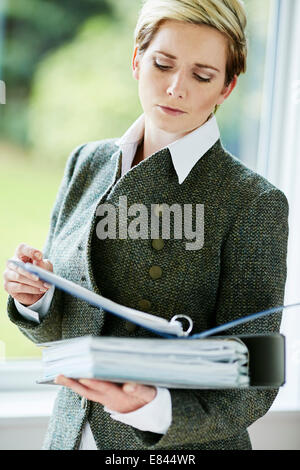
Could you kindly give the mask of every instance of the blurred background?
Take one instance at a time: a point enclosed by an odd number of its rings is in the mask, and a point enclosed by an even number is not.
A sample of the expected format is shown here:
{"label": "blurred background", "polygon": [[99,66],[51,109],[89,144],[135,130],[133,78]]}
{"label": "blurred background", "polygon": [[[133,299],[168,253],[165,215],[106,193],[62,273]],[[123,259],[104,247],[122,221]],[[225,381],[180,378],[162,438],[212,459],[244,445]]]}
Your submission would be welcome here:
{"label": "blurred background", "polygon": [[[2,276],[7,258],[11,257],[19,243],[23,242],[42,249],[49,227],[50,215],[68,156],[75,147],[85,142],[121,136],[142,112],[138,96],[138,86],[132,75],[133,34],[142,0],[0,0],[0,79],[6,83],[6,104],[0,104],[0,270]],[[299,141],[300,63],[296,45],[299,41],[300,0],[244,0],[248,16],[249,57],[247,73],[239,78],[238,86],[216,114],[224,147],[248,166],[267,178],[287,195],[290,205],[289,273],[285,303],[300,301],[300,261],[299,244],[300,228],[298,220],[300,195],[297,189],[297,176],[300,172],[296,157],[300,150]],[[300,310],[284,314],[282,331],[287,337],[288,382],[281,390],[275,405],[279,409],[300,409]],[[6,312],[7,294],[0,283],[0,360],[27,361],[41,358],[41,351],[21,334],[16,326],[9,322]]]}

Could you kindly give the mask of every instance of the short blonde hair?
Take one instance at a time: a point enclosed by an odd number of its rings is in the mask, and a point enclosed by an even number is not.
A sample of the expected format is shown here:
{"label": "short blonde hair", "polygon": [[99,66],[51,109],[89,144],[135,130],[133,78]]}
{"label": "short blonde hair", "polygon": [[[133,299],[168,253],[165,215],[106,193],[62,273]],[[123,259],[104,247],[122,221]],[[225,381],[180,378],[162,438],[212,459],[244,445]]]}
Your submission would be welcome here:
{"label": "short blonde hair", "polygon": [[[144,53],[150,44],[162,23],[167,20],[176,20],[200,25],[204,24],[215,28],[226,36],[228,41],[228,49],[225,81],[224,86],[228,86],[232,81],[235,75],[239,75],[246,72],[247,66],[248,41],[246,33],[247,19],[244,4],[242,0],[143,0],[143,5],[141,9],[134,33],[135,48],[137,46],[140,54]],[[220,107],[216,105],[215,112]]]}

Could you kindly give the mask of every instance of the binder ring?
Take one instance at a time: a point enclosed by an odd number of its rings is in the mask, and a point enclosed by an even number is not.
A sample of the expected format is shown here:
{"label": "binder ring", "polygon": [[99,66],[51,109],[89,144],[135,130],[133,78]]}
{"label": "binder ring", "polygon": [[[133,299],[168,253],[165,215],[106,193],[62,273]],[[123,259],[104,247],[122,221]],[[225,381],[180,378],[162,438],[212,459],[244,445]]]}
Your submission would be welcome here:
{"label": "binder ring", "polygon": [[188,316],[184,315],[176,315],[171,318],[170,323],[176,322],[175,321],[179,318],[185,318],[189,323],[189,329],[188,327],[187,331],[183,331],[183,336],[188,336],[191,331],[193,327],[193,323],[192,319]]}

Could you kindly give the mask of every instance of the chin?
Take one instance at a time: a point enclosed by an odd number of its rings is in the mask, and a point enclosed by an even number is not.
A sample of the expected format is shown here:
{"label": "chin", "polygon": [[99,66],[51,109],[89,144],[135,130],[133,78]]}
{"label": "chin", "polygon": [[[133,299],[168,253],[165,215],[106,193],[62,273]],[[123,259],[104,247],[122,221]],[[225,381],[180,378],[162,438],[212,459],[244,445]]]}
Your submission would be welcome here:
{"label": "chin", "polygon": [[165,115],[160,112],[158,108],[153,112],[151,114],[151,118],[150,116],[151,121],[157,125],[159,125],[169,129],[171,131],[172,129],[175,133],[176,131],[177,130],[181,131],[183,124],[185,115],[181,116],[172,116],[165,114]]}
{"label": "chin", "polygon": [[164,119],[157,119],[152,121],[155,126],[161,130],[171,134],[177,134],[183,132],[183,128],[182,125],[178,125],[178,122],[176,125],[173,123],[168,122]]}

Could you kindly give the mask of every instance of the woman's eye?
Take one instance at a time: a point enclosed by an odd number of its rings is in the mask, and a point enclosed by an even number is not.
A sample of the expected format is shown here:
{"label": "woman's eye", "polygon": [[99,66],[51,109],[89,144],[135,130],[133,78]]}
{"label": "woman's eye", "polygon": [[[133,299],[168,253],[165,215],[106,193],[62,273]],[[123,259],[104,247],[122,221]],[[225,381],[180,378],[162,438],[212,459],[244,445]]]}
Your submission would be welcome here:
{"label": "woman's eye", "polygon": [[160,69],[167,69],[172,68],[168,66],[164,66],[160,64],[159,64],[156,62],[154,62],[154,65]]}
{"label": "woman's eye", "polygon": [[[160,64],[155,61],[154,62],[154,66],[163,71],[165,71],[172,68],[173,67],[167,66],[165,66]],[[209,78],[204,78],[196,74],[195,73],[195,78],[199,81],[203,82],[207,82],[207,83],[211,81],[211,79]]]}
{"label": "woman's eye", "polygon": [[207,83],[211,81],[211,79],[209,78],[204,78],[197,75],[195,75],[198,81],[199,80],[203,82],[207,82]]}

